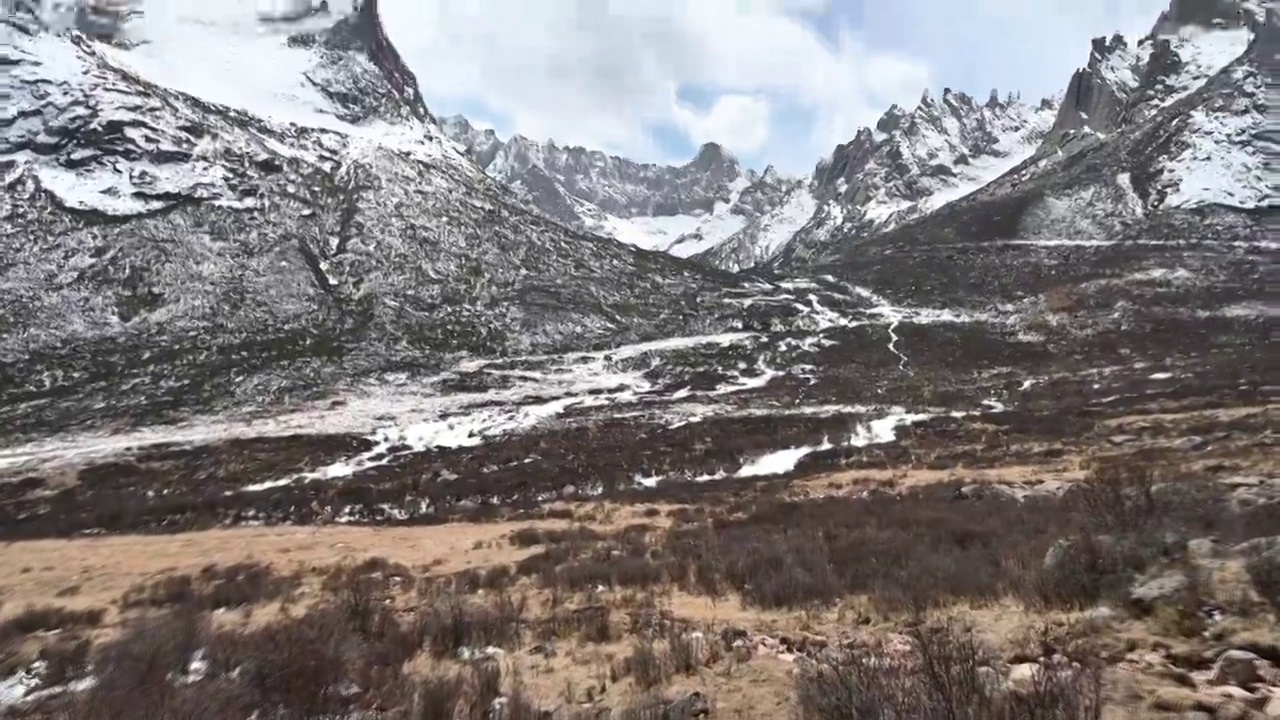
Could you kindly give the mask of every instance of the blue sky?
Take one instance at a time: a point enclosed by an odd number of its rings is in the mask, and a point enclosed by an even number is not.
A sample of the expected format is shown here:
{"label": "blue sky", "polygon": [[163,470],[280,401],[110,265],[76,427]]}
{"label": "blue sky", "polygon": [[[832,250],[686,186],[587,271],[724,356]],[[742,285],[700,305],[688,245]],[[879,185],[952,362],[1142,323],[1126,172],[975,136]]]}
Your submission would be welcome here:
{"label": "blue sky", "polygon": [[599,149],[647,162],[686,162],[703,141],[721,142],[752,168],[771,164],[800,175],[895,102],[913,107],[926,87],[938,94],[945,86],[985,99],[990,90],[1020,91],[1026,102],[1063,91],[1073,70],[1087,61],[1090,37],[1118,32],[1146,33],[1169,0],[655,0],[435,0],[399,17],[388,32],[416,71],[431,109],[441,115],[460,113],[506,137],[514,133]]}

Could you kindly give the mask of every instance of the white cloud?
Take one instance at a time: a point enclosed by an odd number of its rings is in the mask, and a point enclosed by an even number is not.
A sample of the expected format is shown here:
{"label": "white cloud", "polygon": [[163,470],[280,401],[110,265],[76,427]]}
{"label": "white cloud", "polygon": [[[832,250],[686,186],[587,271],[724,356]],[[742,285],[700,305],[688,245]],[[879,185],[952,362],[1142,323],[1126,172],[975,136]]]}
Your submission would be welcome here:
{"label": "white cloud", "polygon": [[700,145],[707,142],[717,142],[736,151],[750,155],[759,151],[769,138],[771,129],[771,110],[769,101],[765,97],[736,94],[726,94],[718,97],[708,111],[704,113],[678,100],[674,101],[674,118],[676,123],[693,143]]}
{"label": "white cloud", "polygon": [[[540,0],[435,0],[429,3],[402,0],[383,6],[388,32],[418,76],[427,100],[443,107],[482,104],[502,119],[498,126],[530,136],[619,152],[645,160],[659,154],[654,129],[667,128],[687,132],[694,143],[714,129],[727,129],[737,137],[718,139],[731,150],[747,156],[769,139],[767,98],[821,119],[822,133],[809,136],[805,128],[795,165],[808,167],[834,144],[879,115],[888,104],[914,99],[931,78],[927,67],[908,58],[870,49],[847,31],[831,44],[800,15],[822,11],[827,0]],[[701,88],[740,99],[723,99],[704,114],[695,115],[673,97],[672,88]]]}

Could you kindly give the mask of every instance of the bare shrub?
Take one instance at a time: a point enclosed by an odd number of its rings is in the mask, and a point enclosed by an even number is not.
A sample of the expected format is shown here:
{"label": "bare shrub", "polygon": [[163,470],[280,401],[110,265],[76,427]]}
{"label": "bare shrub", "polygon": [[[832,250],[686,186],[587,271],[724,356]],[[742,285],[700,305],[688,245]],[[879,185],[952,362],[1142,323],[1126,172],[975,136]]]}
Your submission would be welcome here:
{"label": "bare shrub", "polygon": [[30,606],[0,624],[0,645],[35,633],[59,630],[71,630],[96,627],[100,625],[105,615],[105,610],[101,609],[74,610],[52,605]]}
{"label": "bare shrub", "polygon": [[660,648],[651,640],[637,640],[633,646],[631,655],[624,660],[624,674],[630,675],[634,679],[636,686],[642,690],[648,690],[661,687],[665,684],[670,676],[670,666],[669,661]]}
{"label": "bare shrub", "polygon": [[166,608],[184,605],[203,610],[212,610],[245,606],[287,598],[297,589],[301,581],[297,575],[281,575],[268,565],[254,562],[245,562],[225,566],[207,565],[195,577],[185,574],[169,575],[147,582],[139,583],[128,589],[121,598],[121,606],[127,609],[138,608]]}
{"label": "bare shrub", "polygon": [[671,671],[677,674],[690,675],[696,674],[702,667],[708,645],[706,638],[701,632],[686,632],[677,630],[668,634],[667,642],[669,662]]}
{"label": "bare shrub", "polygon": [[576,637],[587,643],[606,643],[616,639],[612,621],[612,608],[604,604],[594,604],[585,607],[569,608],[557,608],[546,618],[539,623],[537,630],[537,637],[544,641]]}
{"label": "bare shrub", "polygon": [[800,720],[1006,720],[1099,720],[1101,711],[1099,675],[1067,662],[1044,665],[1030,688],[1006,690],[992,667],[992,658],[969,632],[945,624],[919,626],[911,631],[913,651],[900,655],[881,647],[864,648],[804,666],[798,674],[795,686],[795,704]]}
{"label": "bare shrub", "polygon": [[136,620],[129,624],[117,639],[97,651],[93,664],[98,670],[96,683],[81,699],[85,708],[95,708],[96,717],[126,717],[128,709],[137,707],[140,698],[152,698],[160,708],[173,701],[178,693],[170,679],[185,672],[195,651],[200,648],[204,625],[203,620],[192,612],[176,611],[161,616]]}
{"label": "bare shrub", "polygon": [[1085,535],[1077,538],[1060,540],[1051,549],[1052,559],[1044,561],[1039,571],[1035,572],[1032,584],[1034,598],[1050,606],[1080,609],[1092,607],[1104,599],[1119,596],[1129,587],[1139,571],[1147,564],[1145,550],[1132,544],[1129,540],[1106,536]]}
{"label": "bare shrub", "polygon": [[499,594],[483,601],[473,600],[457,592],[445,591],[426,601],[418,613],[415,622],[417,634],[423,645],[439,658],[455,654],[460,648],[494,646],[507,649],[519,647],[525,622],[527,604],[524,598],[514,599],[506,594]]}

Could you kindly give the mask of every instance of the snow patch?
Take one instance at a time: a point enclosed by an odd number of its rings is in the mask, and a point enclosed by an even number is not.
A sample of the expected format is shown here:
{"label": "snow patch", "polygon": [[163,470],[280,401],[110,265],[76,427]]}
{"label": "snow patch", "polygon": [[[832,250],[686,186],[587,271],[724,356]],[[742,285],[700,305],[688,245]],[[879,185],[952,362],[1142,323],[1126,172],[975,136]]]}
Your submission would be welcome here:
{"label": "snow patch", "polygon": [[1165,167],[1164,179],[1178,188],[1165,199],[1166,207],[1193,207],[1209,204],[1218,204],[1248,209],[1264,206],[1268,203],[1269,193],[1263,156],[1252,144],[1252,138],[1262,130],[1264,119],[1261,113],[1251,109],[1240,114],[1208,113],[1200,109],[1191,113],[1189,146]]}
{"label": "snow patch", "polygon": [[1174,50],[1183,62],[1175,76],[1166,79],[1163,89],[1167,94],[1162,101],[1164,105],[1172,104],[1196,89],[1246,52],[1254,34],[1247,28],[1235,28],[1227,29],[1187,26],[1179,30],[1176,36],[1168,36]]}
{"label": "snow patch", "polygon": [[827,450],[835,447],[825,440],[821,445],[791,448],[772,452],[758,458],[745,465],[735,473],[735,477],[744,478],[786,474],[794,470],[799,461],[811,453]]}

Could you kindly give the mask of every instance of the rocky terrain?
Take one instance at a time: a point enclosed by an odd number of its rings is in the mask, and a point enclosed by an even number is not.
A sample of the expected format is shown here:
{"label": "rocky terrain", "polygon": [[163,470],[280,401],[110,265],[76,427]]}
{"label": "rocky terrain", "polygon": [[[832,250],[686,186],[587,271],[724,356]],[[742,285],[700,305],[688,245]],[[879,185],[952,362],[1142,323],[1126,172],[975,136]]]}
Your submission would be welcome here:
{"label": "rocky terrain", "polygon": [[[644,166],[589,151],[493,137],[431,114],[395,44],[397,0],[366,0],[358,13],[270,33],[251,32],[219,6],[191,4],[201,29],[148,17],[135,44],[107,44],[10,21],[0,32],[0,541],[0,717],[757,718],[1257,718],[1280,714],[1276,536],[1280,536],[1269,356],[1273,202],[1262,171],[1277,32],[1245,2],[1206,15],[1185,0],[1172,4],[1149,40],[1099,40],[1060,102],[975,101],[955,91],[897,110],[833,154],[805,184],[743,169],[716,145],[679,169]],[[705,233],[727,214],[743,224],[695,260],[640,248],[688,250],[711,234],[672,246],[598,235],[590,220],[684,218]],[[214,62],[194,62],[207,35],[240,49]],[[741,233],[776,229],[763,245]]]}
{"label": "rocky terrain", "polygon": [[538,143],[518,135],[503,142],[492,129],[478,130],[460,115],[444,119],[440,125],[486,173],[517,193],[529,205],[569,226],[598,233],[641,247],[685,257],[706,251],[780,207],[803,183],[782,177],[770,166],[760,173],[742,168],[738,160],[716,142],[703,145],[689,163],[678,167],[643,164],[579,147],[559,148],[554,142]]}

